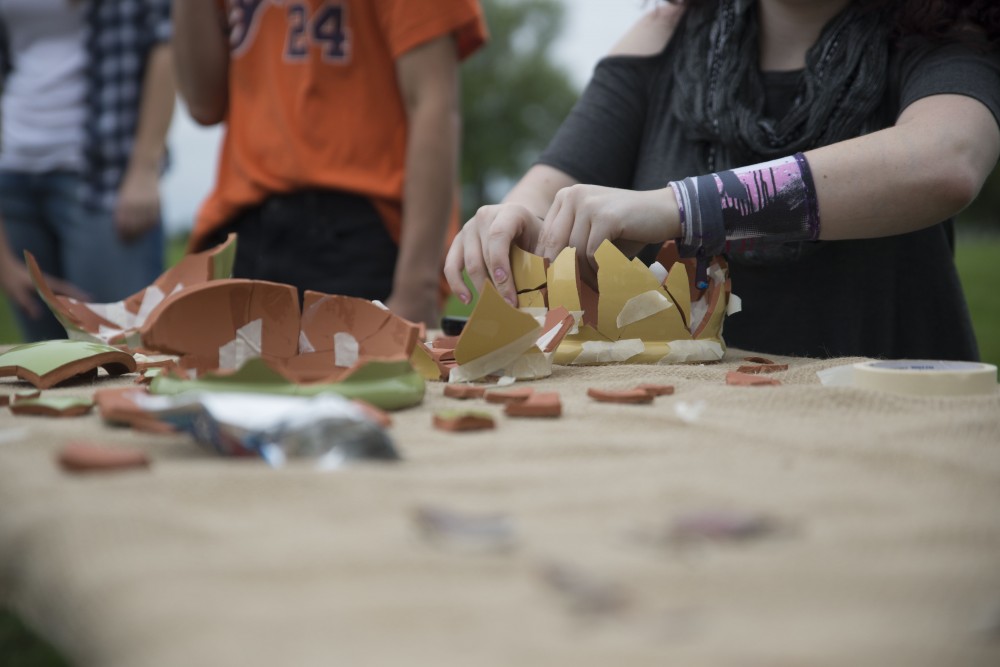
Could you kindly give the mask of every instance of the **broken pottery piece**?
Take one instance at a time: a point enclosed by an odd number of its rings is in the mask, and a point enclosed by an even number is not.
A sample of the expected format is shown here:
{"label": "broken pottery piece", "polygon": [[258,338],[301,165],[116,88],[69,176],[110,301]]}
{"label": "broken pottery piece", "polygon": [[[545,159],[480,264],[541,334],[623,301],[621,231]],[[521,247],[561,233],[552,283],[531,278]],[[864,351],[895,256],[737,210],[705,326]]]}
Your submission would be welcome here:
{"label": "broken pottery piece", "polygon": [[636,385],[636,388],[645,392],[655,397],[658,396],[662,396],[673,395],[675,391],[675,387],[671,385],[647,383]]}
{"label": "broken pottery piece", "polygon": [[195,379],[177,376],[171,373],[162,373],[153,379],[149,389],[152,394],[170,395],[193,391],[216,391],[308,396],[326,393],[338,394],[347,398],[360,399],[385,410],[396,410],[418,405],[423,399],[425,388],[424,381],[405,358],[370,360],[359,364],[351,369],[345,369],[335,380],[304,383],[297,382],[284,373],[280,361],[257,358],[248,360],[238,370],[230,372],[209,372]]}
{"label": "broken pottery piece", "polygon": [[72,417],[85,415],[91,411],[94,405],[92,400],[84,397],[66,396],[47,396],[18,400],[10,405],[10,411],[16,415],[28,415],[54,417]]}
{"label": "broken pottery piece", "polygon": [[490,413],[481,411],[461,410],[443,410],[434,414],[432,423],[435,428],[446,431],[457,432],[480,430],[486,430],[495,428],[494,419]]}
{"label": "broken pottery piece", "polygon": [[754,375],[733,371],[729,371],[726,376],[726,384],[734,386],[774,386],[781,385],[780,380]]}
{"label": "broken pottery piece", "polygon": [[743,358],[744,361],[754,364],[763,365],[771,365],[776,363],[768,358],[760,356],[748,356]]}
{"label": "broken pottery piece", "polygon": [[73,442],[62,448],[57,455],[57,460],[60,466],[66,471],[79,473],[86,472],[102,472],[143,468],[147,468],[151,465],[149,458],[144,451],[132,448],[101,446],[83,442]]}
{"label": "broken pottery piece", "polygon": [[599,402],[626,404],[649,404],[653,402],[654,394],[641,389],[621,390],[606,390],[595,388],[588,388],[587,395],[591,398]]}
{"label": "broken pottery piece", "polygon": [[444,396],[461,400],[483,398],[486,392],[486,388],[481,386],[462,384],[448,384],[444,386],[443,394]]}
{"label": "broken pottery piece", "polygon": [[493,390],[486,392],[485,397],[486,402],[491,403],[507,404],[527,400],[535,391],[529,387],[519,387],[514,389],[502,390]]}
{"label": "broken pottery piece", "polygon": [[236,235],[231,233],[224,243],[204,252],[185,256],[173,267],[164,272],[153,284],[119,302],[109,303],[84,303],[68,297],[56,295],[47,284],[35,259],[29,252],[25,252],[25,259],[32,279],[42,299],[66,330],[69,339],[90,340],[137,348],[138,342],[134,335],[155,307],[165,298],[188,287],[209,281],[230,278],[235,257]]}
{"label": "broken pottery piece", "polygon": [[530,395],[526,400],[509,402],[505,405],[505,415],[512,417],[542,417],[551,418],[560,417],[562,413],[562,407],[559,392],[538,392]]}
{"label": "broken pottery piece", "polygon": [[212,368],[236,369],[247,359],[262,356],[285,358],[294,356],[298,351],[300,316],[297,291],[293,286],[264,281],[230,279],[213,281],[186,289],[167,298],[152,311],[139,332],[144,347],[160,352],[205,359]]}
{"label": "broken pottery piece", "polygon": [[[709,270],[711,281],[710,288],[704,292],[692,288],[694,260],[680,260],[675,251],[661,250],[661,263],[670,269],[663,286],[657,274],[637,260],[629,260],[612,243],[605,241],[594,254],[598,264],[597,278],[601,293],[597,294],[581,281],[578,286],[584,326],[566,337],[557,349],[553,361],[557,364],[580,365],[614,363],[682,363],[716,361],[726,352],[721,337],[722,323],[729,294],[729,286],[724,259],[715,258]],[[571,275],[567,264],[574,256],[565,251],[550,268],[550,280],[559,268],[566,276]],[[570,290],[573,282],[567,276],[555,291],[561,293]],[[562,296],[572,304],[572,297]]]}
{"label": "broken pottery piece", "polygon": [[447,380],[450,370],[433,352],[441,352],[429,347],[422,341],[417,341],[410,358],[410,362],[414,369],[426,380],[432,381]]}
{"label": "broken pottery piece", "polygon": [[743,365],[738,368],[737,372],[748,374],[766,374],[784,371],[788,370],[788,364],[775,364],[750,365]]}
{"label": "broken pottery piece", "polygon": [[152,433],[171,433],[175,431],[172,426],[157,419],[138,403],[139,397],[150,395],[145,388],[129,387],[113,387],[99,390],[95,392],[94,399],[101,417],[108,424],[128,426],[140,431]]}
{"label": "broken pottery piece", "polygon": [[505,368],[534,346],[542,328],[531,315],[521,312],[507,304],[490,282],[485,282],[479,300],[469,319],[455,348],[455,359],[458,365],[451,371],[449,381],[454,382],[473,381]]}
{"label": "broken pottery piece", "polygon": [[70,380],[96,377],[98,368],[104,368],[109,375],[118,375],[136,370],[135,361],[131,354],[102,343],[76,340],[55,340],[27,344],[15,347],[0,355],[0,377],[15,376],[41,389],[46,389]]}
{"label": "broken pottery piece", "polygon": [[334,352],[333,361],[338,367],[349,368],[360,359],[385,358],[401,355],[410,356],[421,335],[420,327],[365,299],[307,291],[304,296],[299,343],[299,352]]}

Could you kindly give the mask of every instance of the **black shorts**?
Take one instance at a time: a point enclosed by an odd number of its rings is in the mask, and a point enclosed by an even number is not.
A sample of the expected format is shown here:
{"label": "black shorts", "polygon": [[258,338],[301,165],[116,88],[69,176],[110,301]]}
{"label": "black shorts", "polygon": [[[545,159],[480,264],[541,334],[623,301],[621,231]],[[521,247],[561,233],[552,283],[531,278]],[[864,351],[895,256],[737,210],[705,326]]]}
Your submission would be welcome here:
{"label": "black shorts", "polygon": [[385,300],[391,292],[398,248],[387,232],[381,217],[368,198],[333,190],[304,190],[286,194],[273,195],[257,206],[245,210],[211,237],[211,245],[220,242],[232,231],[238,234],[234,277],[272,281],[297,286],[300,296],[306,290],[372,299]]}

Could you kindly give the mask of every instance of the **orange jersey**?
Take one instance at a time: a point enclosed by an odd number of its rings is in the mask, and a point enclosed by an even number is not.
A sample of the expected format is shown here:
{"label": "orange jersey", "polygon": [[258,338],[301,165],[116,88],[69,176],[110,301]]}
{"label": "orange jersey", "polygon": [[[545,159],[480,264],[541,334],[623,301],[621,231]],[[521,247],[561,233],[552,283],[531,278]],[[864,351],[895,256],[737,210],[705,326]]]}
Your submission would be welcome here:
{"label": "orange jersey", "polygon": [[227,0],[230,24],[229,106],[215,189],[204,203],[196,221],[191,247],[198,248],[207,234],[232,219],[240,210],[258,204],[269,195],[309,188],[337,189],[372,198],[394,240],[399,241],[407,130],[405,109],[397,84],[395,61],[412,48],[445,35],[453,34],[460,59],[466,57],[485,42],[486,30],[478,0]]}

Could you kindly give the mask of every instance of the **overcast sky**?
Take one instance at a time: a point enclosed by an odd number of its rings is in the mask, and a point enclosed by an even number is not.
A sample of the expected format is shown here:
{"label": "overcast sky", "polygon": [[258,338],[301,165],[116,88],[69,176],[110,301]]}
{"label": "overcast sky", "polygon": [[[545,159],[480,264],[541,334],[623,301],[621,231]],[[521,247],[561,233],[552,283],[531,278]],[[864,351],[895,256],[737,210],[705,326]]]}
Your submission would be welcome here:
{"label": "overcast sky", "polygon": [[[191,121],[183,108],[179,106],[172,125],[169,140],[172,157],[172,166],[163,183],[164,216],[169,230],[174,231],[189,227],[200,203],[208,192],[213,183],[221,128],[200,128]],[[579,87],[585,84],[595,63],[644,11],[645,0],[562,0],[567,8],[567,23],[562,36],[554,48],[555,59],[566,67]]]}

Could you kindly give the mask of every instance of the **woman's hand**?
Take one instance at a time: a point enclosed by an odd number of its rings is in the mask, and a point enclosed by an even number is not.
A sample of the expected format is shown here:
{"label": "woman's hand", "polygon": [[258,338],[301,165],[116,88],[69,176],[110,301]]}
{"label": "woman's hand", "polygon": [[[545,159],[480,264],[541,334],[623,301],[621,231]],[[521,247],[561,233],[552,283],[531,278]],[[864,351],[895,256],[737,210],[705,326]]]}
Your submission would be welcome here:
{"label": "woman's hand", "polygon": [[160,223],[160,208],[159,175],[157,168],[129,167],[120,187],[114,216],[118,237],[126,244],[136,241]]}
{"label": "woman's hand", "polygon": [[576,248],[583,279],[591,285],[596,285],[597,264],[593,254],[605,240],[610,240],[627,256],[634,256],[647,244],[659,244],[681,235],[678,206],[672,189],[668,187],[659,190],[637,191],[578,184],[559,191],[544,220],[543,227],[534,251],[551,261],[566,247]]}
{"label": "woman's hand", "polygon": [[454,241],[447,255],[444,267],[445,275],[454,294],[466,305],[472,300],[462,277],[463,267],[468,274],[476,290],[480,292],[486,279],[491,279],[504,299],[513,305],[517,303],[516,289],[512,282],[509,257],[511,247],[515,242],[524,249],[531,250],[536,246],[543,221],[525,206],[513,203],[483,206],[464,226]]}
{"label": "woman's hand", "polygon": [[[12,303],[26,314],[30,319],[38,319],[44,312],[38,297],[36,289],[25,264],[8,252],[0,252],[0,288]],[[45,281],[56,294],[61,294],[82,301],[90,301],[90,296],[69,282],[45,275]]]}

